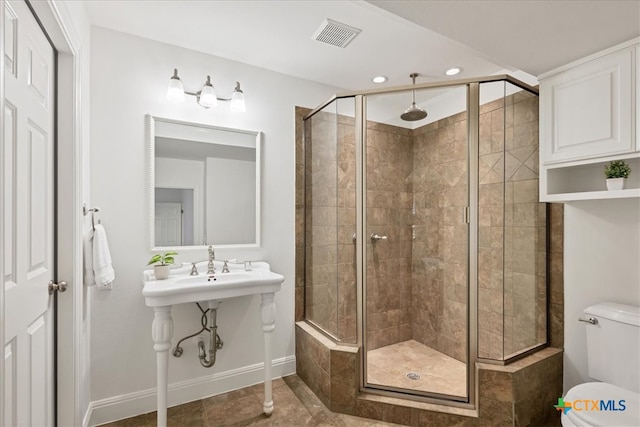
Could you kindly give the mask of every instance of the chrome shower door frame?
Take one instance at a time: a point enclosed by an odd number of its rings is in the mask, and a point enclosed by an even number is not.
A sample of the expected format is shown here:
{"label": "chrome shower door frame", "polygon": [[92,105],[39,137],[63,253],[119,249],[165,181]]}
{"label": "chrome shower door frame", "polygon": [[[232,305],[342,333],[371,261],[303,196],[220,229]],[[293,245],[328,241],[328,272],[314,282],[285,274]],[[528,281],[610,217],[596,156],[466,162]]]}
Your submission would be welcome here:
{"label": "chrome shower door frame", "polygon": [[[356,95],[356,216],[357,304],[357,345],[361,350],[360,391],[384,396],[405,398],[433,403],[441,403],[445,401],[448,405],[465,408],[475,408],[476,395],[475,390],[475,365],[477,353],[477,322],[471,322],[477,315],[477,273],[477,250],[478,186],[479,106],[479,82],[466,83],[467,111],[467,166],[468,199],[469,215],[467,261],[468,277],[467,329],[466,396],[458,396],[386,386],[373,385],[367,382],[367,341],[366,330],[367,314],[366,310],[367,292],[367,257],[366,253],[367,219],[367,193],[366,188],[367,166],[367,132],[366,95]],[[464,85],[457,83],[431,87],[459,87]],[[471,256],[472,248],[476,256]],[[383,93],[393,93],[397,91],[389,91]],[[369,93],[374,96],[380,93]]]}

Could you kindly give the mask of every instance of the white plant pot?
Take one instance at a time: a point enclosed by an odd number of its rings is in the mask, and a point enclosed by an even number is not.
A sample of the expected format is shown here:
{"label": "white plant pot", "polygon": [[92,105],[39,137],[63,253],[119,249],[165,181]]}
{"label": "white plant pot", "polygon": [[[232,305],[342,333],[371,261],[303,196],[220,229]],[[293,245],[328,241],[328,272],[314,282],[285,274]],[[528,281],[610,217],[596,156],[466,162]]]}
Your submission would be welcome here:
{"label": "white plant pot", "polygon": [[626,178],[609,178],[606,181],[608,191],[621,190],[625,188],[626,181]]}
{"label": "white plant pot", "polygon": [[158,280],[163,280],[168,278],[169,276],[170,270],[169,265],[158,265],[154,266],[154,275],[157,281]]}

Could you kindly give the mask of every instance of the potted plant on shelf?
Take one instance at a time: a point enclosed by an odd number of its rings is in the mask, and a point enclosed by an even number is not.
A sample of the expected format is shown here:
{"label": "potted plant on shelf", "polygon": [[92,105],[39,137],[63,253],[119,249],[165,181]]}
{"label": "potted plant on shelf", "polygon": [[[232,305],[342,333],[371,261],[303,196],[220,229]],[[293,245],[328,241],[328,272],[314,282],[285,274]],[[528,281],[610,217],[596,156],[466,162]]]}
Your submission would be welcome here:
{"label": "potted plant on shelf", "polygon": [[625,188],[626,179],[630,175],[631,169],[627,163],[623,160],[614,160],[605,166],[604,172],[607,179],[607,190],[620,190]]}
{"label": "potted plant on shelf", "polygon": [[164,254],[157,254],[152,257],[146,265],[158,264],[154,266],[154,275],[157,280],[163,280],[169,278],[169,265],[174,263],[174,256],[177,255],[177,252],[168,252]]}

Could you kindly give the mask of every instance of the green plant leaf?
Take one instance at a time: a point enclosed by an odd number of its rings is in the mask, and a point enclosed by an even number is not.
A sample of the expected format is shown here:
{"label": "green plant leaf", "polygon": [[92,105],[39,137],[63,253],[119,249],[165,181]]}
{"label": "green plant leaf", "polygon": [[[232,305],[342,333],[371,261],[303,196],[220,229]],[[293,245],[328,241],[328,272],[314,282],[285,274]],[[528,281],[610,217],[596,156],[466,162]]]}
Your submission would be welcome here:
{"label": "green plant leaf", "polygon": [[158,262],[162,260],[162,256],[160,254],[156,254],[151,258],[147,264],[148,265],[150,265]]}
{"label": "green plant leaf", "polygon": [[606,165],[604,171],[606,178],[626,178],[630,175],[631,169],[625,161],[621,160],[615,160]]}
{"label": "green plant leaf", "polygon": [[150,260],[147,264],[148,265],[149,265],[160,262],[160,265],[174,264],[175,260],[173,256],[178,254],[177,252],[171,251],[164,254],[155,254]]}

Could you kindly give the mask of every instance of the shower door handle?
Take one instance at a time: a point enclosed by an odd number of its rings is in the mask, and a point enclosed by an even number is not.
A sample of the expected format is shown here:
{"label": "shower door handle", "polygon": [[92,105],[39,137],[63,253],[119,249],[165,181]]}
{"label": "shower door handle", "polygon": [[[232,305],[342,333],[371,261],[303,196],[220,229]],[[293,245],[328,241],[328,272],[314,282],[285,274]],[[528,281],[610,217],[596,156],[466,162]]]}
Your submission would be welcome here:
{"label": "shower door handle", "polygon": [[386,235],[382,236],[377,234],[371,234],[370,239],[373,243],[374,243],[380,240],[388,240],[388,238]]}

